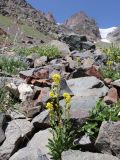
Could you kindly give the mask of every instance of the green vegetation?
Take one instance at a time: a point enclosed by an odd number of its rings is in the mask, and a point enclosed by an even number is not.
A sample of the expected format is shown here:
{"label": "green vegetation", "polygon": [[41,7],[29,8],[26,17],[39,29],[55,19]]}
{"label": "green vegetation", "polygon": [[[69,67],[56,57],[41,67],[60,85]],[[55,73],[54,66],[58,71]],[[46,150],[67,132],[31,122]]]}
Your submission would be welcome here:
{"label": "green vegetation", "polygon": [[46,35],[43,33],[37,30],[34,26],[30,26],[27,24],[26,23],[27,22],[23,22],[26,24],[24,24],[20,26],[21,30],[22,31],[24,35],[34,38],[38,39],[42,39],[45,40],[43,39],[47,40],[47,41],[52,39],[50,36]]}
{"label": "green vegetation", "polygon": [[15,108],[15,103],[17,105],[18,104],[17,99],[10,94],[10,91],[9,93],[5,87],[5,85],[1,87],[0,88],[0,112],[5,112],[10,108]]}
{"label": "green vegetation", "polygon": [[9,27],[13,24],[13,21],[8,17],[4,16],[0,14],[0,26],[7,29]]}
{"label": "green vegetation", "polygon": [[119,113],[120,115],[120,101],[118,101],[118,103],[110,105],[106,105],[101,99],[100,101],[98,101],[96,105],[92,110],[90,113],[90,116],[86,123],[82,128],[82,131],[92,138],[93,139],[97,137],[99,130],[100,127],[103,121],[116,121],[120,120]]}
{"label": "green vegetation", "polygon": [[40,56],[46,56],[51,59],[57,58],[60,57],[60,53],[56,47],[47,45],[47,46],[36,47],[30,48],[17,48],[16,47],[15,52],[22,56],[27,56],[33,53],[35,53],[39,55]]}
{"label": "green vegetation", "polygon": [[23,70],[27,68],[26,64],[19,60],[17,60],[14,58],[7,57],[1,56],[0,57],[0,70],[4,72],[6,72],[10,74],[16,74],[21,70]]}
{"label": "green vegetation", "polygon": [[120,48],[115,46],[116,45],[111,45],[110,47],[103,50],[106,54],[108,57],[109,61],[114,61],[112,62],[120,63]]}
{"label": "green vegetation", "polygon": [[112,80],[116,80],[120,78],[120,71],[112,69],[112,66],[111,68],[107,67],[103,67],[105,68],[100,69],[100,71],[102,74],[103,78],[111,78]]}
{"label": "green vegetation", "polygon": [[116,80],[120,78],[120,72],[118,68],[117,70],[117,63],[120,63],[120,48],[115,46],[115,45],[112,44],[109,48],[106,48],[103,50],[104,52],[107,56],[108,60],[106,64],[106,66],[104,66],[104,67],[100,69],[101,74],[102,72],[103,78],[111,78],[112,80]]}

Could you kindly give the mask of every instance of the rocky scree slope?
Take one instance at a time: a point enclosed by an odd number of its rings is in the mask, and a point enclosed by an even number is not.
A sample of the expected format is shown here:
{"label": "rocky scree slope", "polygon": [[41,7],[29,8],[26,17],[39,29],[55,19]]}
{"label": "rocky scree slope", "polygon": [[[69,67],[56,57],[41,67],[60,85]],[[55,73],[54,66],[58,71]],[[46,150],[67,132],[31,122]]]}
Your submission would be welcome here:
{"label": "rocky scree slope", "polygon": [[[55,40],[50,43],[53,44],[58,48],[61,54],[59,58],[51,58],[48,56],[43,56],[35,55],[34,52],[27,56],[19,57],[16,52],[10,54],[11,51],[1,54],[1,56],[5,56],[7,60],[12,57],[19,59],[27,64],[27,69],[19,72],[15,75],[11,75],[8,73],[4,72],[4,67],[0,73],[0,87],[4,86],[7,90],[12,99],[12,100],[17,99],[17,102],[11,104],[6,100],[5,106],[6,110],[0,112],[0,160],[45,160],[50,160],[50,157],[48,153],[48,149],[46,146],[51,135],[49,131],[50,127],[49,122],[49,114],[45,107],[47,102],[49,101],[49,93],[52,86],[51,75],[57,73],[61,75],[60,90],[61,97],[60,102],[61,107],[64,104],[62,94],[67,91],[72,97],[70,114],[73,125],[79,128],[80,130],[89,117],[89,113],[95,105],[98,100],[102,97],[105,102],[109,104],[117,103],[120,98],[120,80],[104,79],[102,74],[97,70],[105,66],[106,66],[107,58],[105,54],[100,50],[96,49],[94,44],[88,42],[86,37],[81,36],[81,40],[77,38],[70,36],[70,43],[74,38],[74,43],[78,46],[83,48],[81,52],[73,45],[74,50],[70,52],[69,46],[62,42]],[[75,151],[68,151],[62,155],[62,159],[65,160],[78,158],[82,160],[84,159],[91,160],[99,160],[103,158],[106,160],[119,160],[120,156],[119,152],[120,148],[120,123],[119,122],[104,122],[101,127],[98,137],[93,141],[85,135],[78,134],[79,148],[85,152]],[[114,65],[120,67],[118,63]],[[0,104],[2,106],[3,99]],[[111,138],[109,140],[109,133]],[[86,42],[83,40],[86,39]]]}

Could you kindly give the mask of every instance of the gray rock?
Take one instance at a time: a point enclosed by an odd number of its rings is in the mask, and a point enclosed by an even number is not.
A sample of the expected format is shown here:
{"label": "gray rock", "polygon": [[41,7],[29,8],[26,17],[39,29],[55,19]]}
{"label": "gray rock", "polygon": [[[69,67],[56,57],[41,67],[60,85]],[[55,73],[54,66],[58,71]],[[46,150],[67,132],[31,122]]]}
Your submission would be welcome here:
{"label": "gray rock", "polygon": [[45,65],[45,64],[47,61],[47,57],[45,56],[41,56],[43,57],[37,58],[34,62],[34,67],[40,67],[44,65]]}
{"label": "gray rock", "polygon": [[20,76],[23,77],[32,77],[33,73],[35,69],[33,67],[33,69],[22,71],[19,72]]}
{"label": "gray rock", "polygon": [[105,96],[108,91],[108,89],[101,80],[97,79],[98,78],[91,76],[93,77],[87,77],[79,78],[71,79],[67,81],[68,87],[70,88],[74,95],[86,96],[90,94],[95,96],[95,95],[100,97]]}
{"label": "gray rock", "polygon": [[66,92],[70,94],[72,97],[74,95],[72,91],[69,87],[65,79],[61,79],[60,86],[60,96],[62,96],[64,92],[65,94]]}
{"label": "gray rock", "polygon": [[76,49],[81,49],[81,42],[87,41],[87,40],[86,36],[81,36],[76,34],[72,34],[68,35],[63,34],[62,36],[61,34],[60,40],[64,41],[66,43],[70,46],[70,50],[72,50],[72,51]]}
{"label": "gray rock", "polygon": [[31,123],[25,119],[16,119],[18,120],[13,120],[10,122],[9,123],[6,129],[5,134],[6,138],[2,145],[0,147],[0,160],[8,160],[11,155],[12,154],[13,154],[15,150],[17,150],[18,147],[22,141],[23,139],[24,141],[24,137],[31,133],[33,127]]}
{"label": "gray rock", "polygon": [[103,153],[113,154],[119,158],[120,158],[120,121],[116,122],[103,122],[100,128],[99,133],[97,139],[95,143],[95,146],[98,150],[99,151]]}
{"label": "gray rock", "polygon": [[20,112],[24,114],[26,117],[31,118],[32,118],[38,114],[39,114],[42,107],[42,104],[39,104],[38,106],[38,103],[36,107],[34,100],[29,99],[25,101],[21,103],[21,104],[19,108]]}
{"label": "gray rock", "polygon": [[80,52],[75,50],[75,52],[74,50],[71,54],[71,57],[76,58],[76,57],[80,57],[80,60],[84,59],[89,58],[93,59],[93,53],[92,52],[88,50],[83,52]]}
{"label": "gray rock", "polygon": [[69,150],[67,151],[62,153],[62,160],[119,160],[117,157],[105,154],[96,153],[86,152],[82,152],[78,150]]}
{"label": "gray rock", "polygon": [[120,79],[116,80],[111,83],[112,85],[120,88]]}
{"label": "gray rock", "polygon": [[34,92],[33,88],[29,85],[25,83],[21,83],[18,87],[19,95],[20,100],[24,102],[25,101],[28,99],[33,99],[35,93]]}
{"label": "gray rock", "polygon": [[69,48],[67,44],[59,41],[57,40],[51,40],[53,41],[49,42],[49,45],[57,47],[59,51],[61,54],[61,55],[65,56],[69,54],[70,54],[70,52]]}
{"label": "gray rock", "polygon": [[5,135],[3,129],[2,130],[4,123],[5,125],[6,120],[5,119],[5,114],[4,113],[0,113],[0,145],[5,139]]}
{"label": "gray rock", "polygon": [[17,110],[8,109],[7,112],[8,115],[13,119],[25,119],[26,118],[24,114],[21,113]]}
{"label": "gray rock", "polygon": [[91,42],[87,41],[88,42],[82,42],[82,49],[90,50],[91,49],[95,49],[95,44]]}
{"label": "gray rock", "polygon": [[23,80],[17,78],[5,77],[0,77],[0,87],[2,87],[6,85],[8,83],[13,83],[17,86],[24,82]]}
{"label": "gray rock", "polygon": [[28,148],[27,147],[25,148],[20,150],[13,155],[9,160],[47,160],[49,159],[45,156],[47,155],[42,154],[40,150],[38,149],[39,150]]}
{"label": "gray rock", "polygon": [[[47,130],[40,131],[33,136],[33,137],[29,142],[26,147],[20,150],[13,155],[10,159],[11,160],[24,160],[22,159],[29,160],[47,160],[47,157],[49,160],[50,156],[48,154],[49,151],[47,147],[46,146],[48,143],[48,138],[51,138],[51,133],[50,135],[49,129],[45,129]],[[34,159],[29,158],[31,157]],[[26,155],[25,153],[26,151]],[[20,158],[21,157],[23,158]]]}
{"label": "gray rock", "polygon": [[4,141],[6,137],[5,138],[5,134],[2,128],[0,126],[0,144]]}
{"label": "gray rock", "polygon": [[[71,112],[71,118],[76,119],[86,119],[87,116],[88,118],[89,111],[94,107],[96,103],[99,99],[101,97],[105,96],[108,91],[108,89],[104,84],[104,83],[95,77],[85,77],[81,78],[71,79],[67,81],[67,84],[70,89],[74,95],[72,98],[71,105],[70,114]],[[60,103],[63,107],[64,105],[64,100],[61,100]]]}
{"label": "gray rock", "polygon": [[49,121],[49,116],[48,112],[49,114],[48,110],[44,110],[46,111],[43,111],[38,115],[34,118],[33,119],[31,123],[33,124],[35,128],[39,129],[43,128],[41,129],[45,128],[44,129],[49,126],[50,126]]}
{"label": "gray rock", "polygon": [[102,51],[97,49],[94,53],[94,61],[96,65],[100,65],[100,66],[107,62],[107,57]]}

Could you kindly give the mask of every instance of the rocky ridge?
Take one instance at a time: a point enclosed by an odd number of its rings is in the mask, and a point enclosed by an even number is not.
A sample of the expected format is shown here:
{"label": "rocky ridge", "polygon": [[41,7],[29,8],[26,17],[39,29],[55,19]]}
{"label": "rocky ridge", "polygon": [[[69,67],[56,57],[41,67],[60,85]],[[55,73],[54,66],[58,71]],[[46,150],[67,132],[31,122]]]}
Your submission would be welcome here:
{"label": "rocky ridge", "polygon": [[53,34],[58,34],[65,33],[65,32],[69,34],[73,33],[80,35],[82,34],[88,36],[88,38],[94,41],[100,39],[100,35],[99,30],[96,24],[95,20],[92,19],[88,17],[85,13],[81,12],[78,13],[74,15],[70,18],[63,24],[62,25],[58,25],[55,23],[55,19],[52,14],[50,12],[46,14],[42,12],[37,10],[34,8],[24,0],[14,0],[16,1],[11,0],[7,0],[3,1],[3,0],[0,3],[0,14],[3,14],[1,15],[9,17],[14,17],[15,20],[16,18],[17,23],[24,24],[26,23],[34,27],[39,31],[45,33],[49,34],[48,33],[52,34],[52,36],[56,36]]}
{"label": "rocky ridge", "polygon": [[75,14],[66,20],[64,23],[65,26],[73,30],[74,30],[75,33],[82,35],[82,34],[87,36],[90,39],[94,41],[95,41],[101,38],[100,34],[99,29],[94,19],[93,19],[89,17],[82,11],[80,12],[79,12]]}

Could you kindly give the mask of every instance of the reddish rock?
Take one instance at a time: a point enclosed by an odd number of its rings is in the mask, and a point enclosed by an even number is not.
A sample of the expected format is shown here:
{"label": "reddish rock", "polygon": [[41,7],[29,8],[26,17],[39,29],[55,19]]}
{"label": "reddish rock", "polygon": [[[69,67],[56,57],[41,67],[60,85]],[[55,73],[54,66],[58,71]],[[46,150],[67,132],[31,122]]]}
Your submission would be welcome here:
{"label": "reddish rock", "polygon": [[94,66],[90,67],[88,70],[87,68],[86,74],[89,76],[94,76],[99,79],[103,78],[102,77],[101,73],[94,67],[96,66]]}
{"label": "reddish rock", "polygon": [[108,104],[117,103],[118,97],[117,89],[116,88],[113,88],[109,89],[107,96],[104,97],[104,101]]}
{"label": "reddish rock", "polygon": [[0,29],[0,36],[4,36],[2,35],[7,36],[7,34],[1,27]]}
{"label": "reddish rock", "polygon": [[35,102],[35,105],[38,105],[42,103],[46,103],[49,98],[49,94],[50,88],[46,87],[44,88],[42,88],[40,93],[38,97]]}
{"label": "reddish rock", "polygon": [[32,78],[33,79],[48,79],[49,77],[49,69],[39,68],[35,69],[34,69],[23,71],[22,70],[19,74],[21,78],[26,79]]}
{"label": "reddish rock", "polygon": [[104,82],[106,85],[110,85],[112,81],[112,79],[110,78],[106,78],[105,77]]}
{"label": "reddish rock", "polygon": [[39,69],[41,70],[34,71],[32,77],[36,79],[48,79],[49,77],[49,70],[47,69]]}
{"label": "reddish rock", "polygon": [[46,79],[40,80],[42,79],[37,80],[35,79],[31,79],[33,80],[29,81],[30,83],[36,86],[43,87],[50,87],[51,86],[51,82],[50,84],[49,80],[44,80]]}

